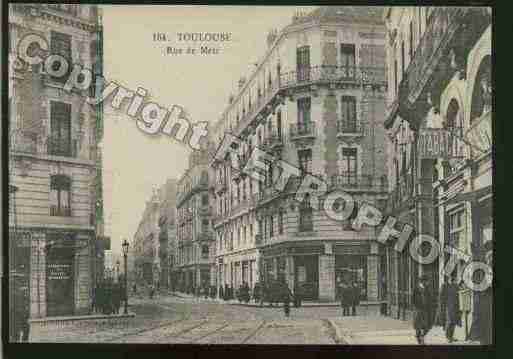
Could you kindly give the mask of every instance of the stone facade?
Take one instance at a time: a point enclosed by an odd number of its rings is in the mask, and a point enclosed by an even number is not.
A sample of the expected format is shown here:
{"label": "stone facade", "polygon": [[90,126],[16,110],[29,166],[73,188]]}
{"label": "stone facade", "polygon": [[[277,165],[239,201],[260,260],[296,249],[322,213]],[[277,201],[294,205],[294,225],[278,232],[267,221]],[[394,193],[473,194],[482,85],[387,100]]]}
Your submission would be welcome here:
{"label": "stone facade", "polygon": [[[30,257],[28,295],[30,299],[28,314],[32,319],[55,315],[73,315],[90,313],[91,305],[91,294],[93,275],[91,255],[94,251],[97,236],[96,219],[96,206],[99,194],[93,183],[98,179],[98,147],[102,135],[96,131],[102,120],[102,108],[86,105],[85,98],[90,94],[85,91],[63,91],[63,84],[45,73],[42,65],[30,66],[17,57],[17,45],[26,33],[35,33],[41,35],[53,49],[68,51],[72,61],[86,68],[96,68],[95,75],[101,74],[101,39],[102,35],[100,15],[96,6],[82,5],[20,5],[9,6],[9,25],[10,29],[9,58],[10,184],[19,188],[11,200],[10,231],[16,236],[27,237]],[[58,132],[56,128],[58,122],[67,124],[66,132]],[[62,40],[59,48],[57,37]],[[57,138],[56,133],[63,135]]]}
{"label": "stone facade", "polygon": [[[385,17],[388,32],[387,55],[389,66],[388,106],[385,124],[388,134],[389,173],[391,194],[388,213],[398,219],[398,228],[407,223],[413,226],[417,234],[429,234],[437,239],[443,247],[449,245],[466,254],[468,258],[458,263],[454,272],[459,282],[469,260],[484,260],[481,238],[488,236],[480,230],[492,222],[493,214],[486,208],[493,197],[491,189],[491,154],[492,150],[491,129],[491,9],[483,8],[392,7],[386,10]],[[411,295],[419,274],[426,274],[431,277],[434,291],[438,291],[446,275],[442,269],[448,258],[446,252],[431,265],[418,265],[407,255],[393,251],[391,245],[387,250],[388,269],[387,278],[390,315],[407,317],[411,309]],[[451,131],[453,146],[450,153],[444,157],[428,158],[420,156],[417,139],[423,130],[435,128]],[[460,300],[463,310],[477,318],[479,313],[475,308],[479,296],[473,297],[468,289],[461,289]]]}
{"label": "stone facade", "polygon": [[[304,209],[294,198],[301,180],[308,172],[325,180],[330,191],[341,190],[351,192],[359,204],[366,202],[382,207],[387,197],[385,131],[383,127],[386,88],[385,29],[379,10],[355,7],[321,8],[311,13],[298,17],[274,37],[260,63],[248,79],[241,79],[238,90],[215,125],[213,138],[218,151],[211,166],[215,181],[215,221],[218,277],[230,285],[239,285],[226,276],[226,268],[240,268],[247,261],[256,263],[257,280],[262,281],[284,276],[290,288],[296,290],[298,286],[305,286],[308,299],[335,300],[336,284],[346,270],[362,287],[362,299],[367,300],[370,292],[372,300],[377,300],[379,277],[371,259],[372,288],[368,288],[366,259],[372,242],[377,245],[375,232],[365,228],[358,232],[348,227],[349,221],[336,221],[329,218],[322,208],[326,194],[312,193],[311,208]],[[278,191],[280,168],[276,162],[269,166],[264,181],[257,181],[231,165],[238,162],[241,168],[246,165],[255,146],[265,151],[276,160],[282,160],[301,170],[286,183],[285,190]],[[222,146],[225,132],[238,136],[237,144],[228,149]],[[339,254],[337,263],[335,249],[331,254],[324,249],[336,247]],[[383,256],[385,252],[378,246],[378,255]]]}

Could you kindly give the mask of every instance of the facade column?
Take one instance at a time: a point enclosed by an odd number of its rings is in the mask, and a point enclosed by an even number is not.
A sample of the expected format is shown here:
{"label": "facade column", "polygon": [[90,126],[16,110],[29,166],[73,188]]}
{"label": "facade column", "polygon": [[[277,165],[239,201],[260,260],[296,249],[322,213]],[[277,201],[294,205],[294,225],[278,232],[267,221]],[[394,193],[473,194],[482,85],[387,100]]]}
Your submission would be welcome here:
{"label": "facade column", "polygon": [[335,256],[332,254],[326,254],[322,255],[319,255],[319,301],[331,301],[335,300]]}
{"label": "facade column", "polygon": [[371,243],[370,253],[367,257],[367,301],[378,301],[379,272],[379,268],[378,243]]}

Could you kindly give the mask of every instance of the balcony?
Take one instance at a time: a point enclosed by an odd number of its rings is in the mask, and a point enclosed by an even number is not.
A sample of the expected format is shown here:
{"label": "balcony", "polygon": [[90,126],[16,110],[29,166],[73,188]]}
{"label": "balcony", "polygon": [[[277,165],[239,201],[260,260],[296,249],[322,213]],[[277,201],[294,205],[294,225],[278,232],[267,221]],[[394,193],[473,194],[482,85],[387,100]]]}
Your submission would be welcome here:
{"label": "balcony", "polygon": [[298,71],[292,71],[281,75],[280,82],[280,87],[290,87],[316,83],[322,84],[337,83],[352,83],[358,85],[367,84],[386,85],[386,72],[384,67],[370,67],[348,66],[323,66],[315,66],[301,69]]}
{"label": "balcony", "polygon": [[387,181],[385,176],[380,177],[367,174],[362,174],[358,176],[355,174],[350,174],[346,173],[332,176],[328,182],[330,185],[330,189],[338,189],[346,191],[366,191],[387,192],[388,188]]}
{"label": "balcony", "polygon": [[492,131],[491,127],[492,117],[492,112],[490,111],[475,119],[471,123],[470,128],[466,131],[464,136],[467,143],[471,146],[472,152],[472,157],[478,157],[484,154],[490,153],[493,145],[492,138]]}
{"label": "balcony", "polygon": [[313,140],[316,136],[316,127],[314,122],[306,122],[302,123],[291,124],[290,127],[289,136],[292,141],[303,140]]}
{"label": "balcony", "polygon": [[407,94],[403,97],[407,97],[410,105],[415,104],[423,92],[435,92],[433,98],[437,98],[436,92],[442,91],[453,76],[456,71],[460,71],[460,76],[465,77],[466,61],[469,52],[491,22],[491,17],[486,8],[472,7],[434,7],[428,18],[426,29],[416,49],[412,60],[407,69],[406,78],[406,88]]}
{"label": "balcony", "polygon": [[348,123],[347,121],[338,121],[337,124],[337,137],[341,138],[352,137],[359,137],[364,135],[364,130],[362,125],[360,121],[356,121]]}
{"label": "balcony", "polygon": [[48,155],[68,157],[77,158],[77,140],[72,140],[68,138],[64,138],[52,136],[47,137],[47,151]]}
{"label": "balcony", "polygon": [[65,207],[60,206],[52,205],[50,207],[50,216],[69,217],[71,217],[71,208],[68,206],[63,206]]}
{"label": "balcony", "polygon": [[33,132],[23,131],[16,131],[11,137],[11,151],[19,153],[34,154],[38,152],[37,134]]}
{"label": "balcony", "polygon": [[283,147],[283,137],[277,133],[273,131],[268,137],[264,139],[262,146],[263,149],[269,152],[276,152],[280,151]]}

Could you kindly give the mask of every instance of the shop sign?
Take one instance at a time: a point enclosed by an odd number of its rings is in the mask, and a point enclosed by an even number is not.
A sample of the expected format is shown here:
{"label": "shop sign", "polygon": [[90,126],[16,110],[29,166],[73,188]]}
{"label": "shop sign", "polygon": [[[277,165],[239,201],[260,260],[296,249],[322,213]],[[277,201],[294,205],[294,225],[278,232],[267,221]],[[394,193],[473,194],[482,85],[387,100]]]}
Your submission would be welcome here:
{"label": "shop sign", "polygon": [[417,147],[418,154],[421,159],[443,159],[448,160],[463,157],[463,144],[460,138],[458,139],[457,135],[450,130],[434,128],[427,128],[419,130],[419,133]]}

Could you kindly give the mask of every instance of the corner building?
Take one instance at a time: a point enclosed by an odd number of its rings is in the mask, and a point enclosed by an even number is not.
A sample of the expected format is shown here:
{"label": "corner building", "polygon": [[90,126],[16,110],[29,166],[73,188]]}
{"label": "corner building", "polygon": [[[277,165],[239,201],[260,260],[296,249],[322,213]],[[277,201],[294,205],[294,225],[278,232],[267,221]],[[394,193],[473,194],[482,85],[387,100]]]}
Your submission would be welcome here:
{"label": "corner building", "polygon": [[[387,197],[386,156],[384,141],[385,94],[387,89],[385,55],[385,28],[380,7],[321,7],[308,14],[296,14],[291,23],[278,32],[272,30],[267,37],[268,47],[256,69],[248,79],[241,78],[237,94],[230,97],[228,106],[215,126],[213,138],[218,142],[218,152],[211,166],[215,176],[215,209],[216,257],[215,268],[219,284],[226,283],[237,289],[244,280],[252,288],[255,282],[285,276],[290,288],[295,290],[301,286],[305,300],[332,301],[336,299],[337,282],[342,279],[359,282],[361,303],[377,307],[382,297],[381,277],[384,270],[383,250],[376,240],[378,232],[373,228],[365,227],[360,231],[353,230],[350,224],[362,202],[383,208]],[[299,204],[294,198],[301,181],[309,173],[327,182],[328,193],[338,190],[349,192],[356,201],[356,207],[350,218],[342,222],[330,219],[322,209],[327,193],[312,193],[308,199]],[[231,167],[232,155],[241,167],[251,166],[250,155],[255,146],[274,156],[274,161],[269,162],[264,181],[260,182]],[[283,191],[276,191],[281,159],[299,169],[298,175],[290,178]],[[242,141],[237,150],[221,153],[224,134],[231,132]],[[344,203],[339,203],[334,210],[341,210]]]}

